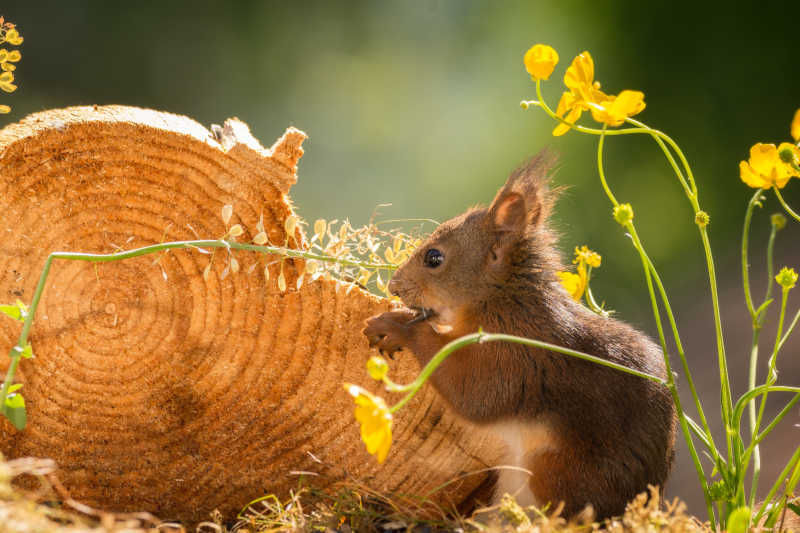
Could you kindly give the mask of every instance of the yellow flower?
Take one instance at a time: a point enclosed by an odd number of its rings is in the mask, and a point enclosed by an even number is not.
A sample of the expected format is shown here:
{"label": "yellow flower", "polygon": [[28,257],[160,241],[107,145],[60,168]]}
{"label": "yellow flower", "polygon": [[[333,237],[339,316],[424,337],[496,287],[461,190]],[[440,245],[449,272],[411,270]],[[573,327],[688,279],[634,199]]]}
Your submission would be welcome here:
{"label": "yellow flower", "polygon": [[10,113],[11,109],[9,106],[5,105],[0,105],[0,114],[5,114]]}
{"label": "yellow flower", "polygon": [[4,71],[13,71],[16,67],[12,63],[17,62],[21,59],[21,54],[18,50],[14,50],[10,52],[5,49],[0,49],[0,68]]}
{"label": "yellow flower", "polygon": [[0,75],[0,89],[8,93],[13,92],[17,89],[17,86],[13,84],[14,77],[12,72],[3,72]]}
{"label": "yellow flower", "polygon": [[20,36],[17,30],[12,27],[7,30],[5,36],[5,41],[13,45],[18,45],[22,44],[23,40],[22,36]]}
{"label": "yellow flower", "polygon": [[784,187],[792,175],[799,175],[789,164],[781,160],[778,149],[772,144],[756,143],[750,150],[750,160],[740,162],[740,176],[743,182],[752,188],[769,188],[774,185],[780,188]]}
{"label": "yellow flower", "polygon": [[540,44],[536,44],[527,51],[524,56],[524,62],[526,69],[534,80],[547,80],[552,73],[559,59],[557,52],[551,46]]}
{"label": "yellow flower", "polygon": [[[591,103],[599,104],[600,102],[609,100],[609,96],[601,91],[599,82],[594,82],[594,66],[592,58],[587,50],[575,57],[565,74],[564,82],[569,90],[563,93],[555,113],[569,124],[574,124],[585,110],[589,109]],[[554,136],[561,136],[570,129],[567,124],[561,123],[553,131]]]}
{"label": "yellow flower", "polygon": [[791,135],[795,141],[800,141],[800,108],[798,108],[795,114],[792,122],[790,128]]}
{"label": "yellow flower", "polygon": [[581,300],[586,287],[586,279],[585,270],[579,266],[578,273],[566,272],[557,272],[563,286],[576,302]]}
{"label": "yellow flower", "polygon": [[584,244],[581,248],[575,247],[575,259],[573,260],[573,264],[579,264],[584,263],[594,268],[600,267],[602,258],[599,254],[591,250]]}
{"label": "yellow flower", "polygon": [[620,126],[627,118],[637,114],[645,108],[644,94],[639,91],[624,90],[617,96],[611,95],[608,100],[603,101],[598,104],[591,104],[590,109],[593,117],[597,122],[604,123],[610,126]]}
{"label": "yellow flower", "polygon": [[356,405],[355,412],[355,418],[361,425],[361,439],[365,444],[368,452],[376,456],[378,462],[383,463],[390,449],[392,438],[391,428],[392,424],[392,415],[382,398],[373,395],[364,389],[354,384],[344,384],[345,388],[350,395],[354,397]]}
{"label": "yellow flower", "polygon": [[583,111],[590,110],[594,119],[598,122],[613,126],[619,126],[629,117],[641,112],[645,107],[644,96],[643,92],[626,90],[617,95],[609,95],[600,90],[600,83],[594,80],[594,63],[588,51],[584,51],[575,58],[565,74],[564,81],[569,91],[563,93],[555,113],[567,122],[559,124],[553,131],[554,136],[561,136],[570,129],[569,125],[575,123],[581,115]]}

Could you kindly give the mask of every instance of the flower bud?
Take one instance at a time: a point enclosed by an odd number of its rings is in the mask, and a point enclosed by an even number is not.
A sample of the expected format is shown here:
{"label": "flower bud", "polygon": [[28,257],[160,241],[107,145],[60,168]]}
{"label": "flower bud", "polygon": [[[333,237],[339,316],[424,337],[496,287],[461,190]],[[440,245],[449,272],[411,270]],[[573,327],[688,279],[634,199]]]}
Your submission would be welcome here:
{"label": "flower bud", "polygon": [[783,267],[775,278],[776,282],[786,291],[792,289],[795,285],[798,279],[798,275],[795,270],[791,268]]}
{"label": "flower bud", "polygon": [[778,231],[782,229],[786,226],[787,220],[785,216],[780,213],[773,213],[770,218],[772,227],[773,227]]}
{"label": "flower bud", "polygon": [[614,207],[613,212],[613,217],[620,225],[625,226],[633,220],[634,215],[632,207],[628,202],[624,204],[620,204]]}
{"label": "flower bud", "polygon": [[367,371],[370,376],[375,380],[379,381],[383,379],[388,372],[388,365],[385,359],[381,357],[377,356],[371,356],[367,363]]}
{"label": "flower bud", "polygon": [[547,80],[552,73],[559,59],[557,52],[550,46],[541,44],[537,44],[530,48],[524,55],[524,62],[526,69],[531,76],[533,80]]}
{"label": "flower bud", "polygon": [[706,212],[701,210],[696,213],[695,218],[695,223],[701,228],[705,228],[709,224],[710,220],[710,216]]}

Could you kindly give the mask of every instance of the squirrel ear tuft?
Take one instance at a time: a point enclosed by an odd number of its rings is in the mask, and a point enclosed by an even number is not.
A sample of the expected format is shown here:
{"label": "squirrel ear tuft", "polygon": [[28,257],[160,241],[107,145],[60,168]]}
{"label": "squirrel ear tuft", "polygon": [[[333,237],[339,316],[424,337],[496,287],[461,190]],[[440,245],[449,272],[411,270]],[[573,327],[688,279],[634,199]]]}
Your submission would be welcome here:
{"label": "squirrel ear tuft", "polygon": [[550,173],[557,160],[555,153],[549,149],[545,149],[513,172],[502,189],[497,194],[489,209],[489,219],[497,230],[502,231],[523,232],[527,225],[539,225],[546,219],[552,202],[548,187]]}

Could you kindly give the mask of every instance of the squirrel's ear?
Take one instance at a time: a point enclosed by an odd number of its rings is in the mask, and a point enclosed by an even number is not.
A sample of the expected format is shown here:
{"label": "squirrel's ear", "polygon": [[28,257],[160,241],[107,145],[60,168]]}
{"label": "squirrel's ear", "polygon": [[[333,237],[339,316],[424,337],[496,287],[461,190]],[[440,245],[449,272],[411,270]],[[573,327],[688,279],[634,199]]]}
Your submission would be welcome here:
{"label": "squirrel's ear", "polygon": [[513,172],[502,189],[497,194],[488,210],[487,219],[489,229],[495,240],[491,247],[490,263],[496,265],[504,264],[528,226],[540,226],[548,216],[552,197],[548,190],[548,174],[557,159],[552,151],[544,150],[524,165]]}
{"label": "squirrel's ear", "polygon": [[550,205],[550,196],[548,192],[549,173],[555,163],[556,158],[554,153],[549,150],[544,150],[528,162],[513,172],[502,189],[497,194],[489,209],[489,220],[495,230],[503,232],[523,232],[527,225],[540,225],[547,216]]}

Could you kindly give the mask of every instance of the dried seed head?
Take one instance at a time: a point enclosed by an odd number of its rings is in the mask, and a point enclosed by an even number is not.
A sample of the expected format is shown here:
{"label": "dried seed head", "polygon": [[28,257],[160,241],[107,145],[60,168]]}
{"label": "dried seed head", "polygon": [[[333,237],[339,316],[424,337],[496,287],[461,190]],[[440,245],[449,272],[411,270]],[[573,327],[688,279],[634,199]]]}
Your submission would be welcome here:
{"label": "dried seed head", "polygon": [[284,225],[284,228],[288,237],[294,237],[295,230],[298,222],[297,217],[293,215],[291,215],[286,218]]}
{"label": "dried seed head", "polygon": [[221,213],[223,222],[227,226],[228,222],[229,223],[233,213],[233,205],[227,204],[222,207],[222,211]]}

